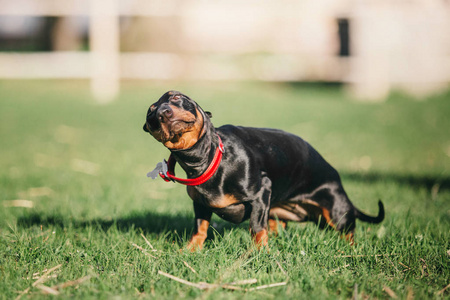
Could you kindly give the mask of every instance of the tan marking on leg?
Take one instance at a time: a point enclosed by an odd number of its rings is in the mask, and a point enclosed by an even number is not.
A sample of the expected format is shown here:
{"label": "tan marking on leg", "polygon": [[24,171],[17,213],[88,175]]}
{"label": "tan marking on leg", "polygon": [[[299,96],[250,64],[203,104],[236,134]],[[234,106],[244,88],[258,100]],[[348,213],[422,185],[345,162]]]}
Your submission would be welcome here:
{"label": "tan marking on leg", "polygon": [[278,235],[279,231],[279,227],[277,226],[281,226],[284,230],[286,227],[286,222],[279,220],[278,221],[274,219],[269,219],[268,222],[269,232],[273,232],[276,235]]}
{"label": "tan marking on leg", "polygon": [[277,218],[281,220],[286,220],[291,221],[300,222],[304,219],[299,216],[303,216],[303,217],[307,214],[306,211],[302,212],[298,211],[297,210],[294,206],[298,206],[295,203],[292,207],[288,206],[278,207],[279,206],[272,207],[269,211],[269,216],[273,218]]}
{"label": "tan marking on leg", "polygon": [[355,233],[351,232],[345,235],[345,239],[351,246],[355,245],[354,236],[354,234]]}
{"label": "tan marking on leg", "polygon": [[[332,228],[336,230],[336,226],[331,218],[331,214],[329,210],[321,206],[317,203],[309,199],[305,199],[295,203],[291,202],[278,203],[270,209],[269,214],[270,218],[277,218],[281,220],[297,221],[299,222],[304,221],[307,216],[309,220],[321,221],[321,226],[325,223]],[[354,240],[354,235],[352,232],[345,235],[341,235],[341,238],[345,238],[349,243],[352,246],[356,244]],[[277,226],[275,220],[269,219],[269,228],[272,232]]]}
{"label": "tan marking on leg", "polygon": [[210,223],[206,220],[202,220],[197,232],[197,233],[192,236],[190,241],[187,247],[191,252],[194,252],[203,248],[203,244],[207,236],[207,231]]}
{"label": "tan marking on leg", "polygon": [[267,246],[268,242],[268,233],[266,229],[264,229],[255,234],[253,234],[253,238],[256,245],[258,249],[261,249],[263,247]]}
{"label": "tan marking on leg", "polygon": [[320,220],[320,217],[322,217],[324,221],[325,221],[327,225],[334,229],[336,229],[336,227],[332,220],[331,215],[329,210],[321,206],[317,203],[314,201],[307,199],[306,199],[299,203],[300,207],[301,205],[308,213],[308,215],[317,220]]}
{"label": "tan marking on leg", "polygon": [[321,207],[322,211],[322,215],[325,220],[329,226],[335,229],[336,229],[336,227],[333,222],[330,216],[330,211],[325,208]]}

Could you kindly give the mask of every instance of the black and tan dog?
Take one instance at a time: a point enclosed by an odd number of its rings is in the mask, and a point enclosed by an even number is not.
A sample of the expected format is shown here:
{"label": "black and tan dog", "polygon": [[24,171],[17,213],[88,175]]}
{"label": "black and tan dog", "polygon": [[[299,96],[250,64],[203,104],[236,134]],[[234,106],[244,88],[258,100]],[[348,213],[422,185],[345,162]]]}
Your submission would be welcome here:
{"label": "black and tan dog", "polygon": [[[383,203],[379,201],[379,212],[377,217],[367,216],[352,205],[343,187],[338,173],[306,142],[297,136],[279,130],[250,128],[227,125],[215,129],[210,120],[211,114],[202,110],[200,106],[187,96],[175,91],[169,91],[149,108],[144,129],[171,151],[168,172],[160,171],[163,178],[180,182],[188,185],[187,191],[193,201],[195,214],[195,230],[188,246],[190,250],[201,249],[206,238],[210,220],[213,212],[225,220],[236,223],[249,219],[251,232],[258,248],[268,244],[268,229],[276,230],[278,219],[281,226],[285,227],[287,221],[316,221],[322,228],[331,227],[343,233],[352,244],[356,218],[371,223],[380,223],[384,218]],[[187,174],[188,179],[184,181],[173,176],[174,162],[178,162]]]}

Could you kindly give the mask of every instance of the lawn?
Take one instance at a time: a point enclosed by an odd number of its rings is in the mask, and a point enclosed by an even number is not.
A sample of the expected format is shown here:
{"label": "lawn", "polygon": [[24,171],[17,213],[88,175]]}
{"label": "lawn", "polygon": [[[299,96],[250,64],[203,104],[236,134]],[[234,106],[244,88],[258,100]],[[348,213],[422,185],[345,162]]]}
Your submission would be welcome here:
{"label": "lawn", "polygon": [[[105,299],[153,298],[157,299],[192,298],[212,299],[348,299],[355,295],[360,299],[372,298],[429,299],[450,298],[450,92],[419,101],[396,92],[384,103],[367,103],[351,100],[339,86],[243,83],[188,84],[184,83],[125,83],[119,98],[109,105],[98,105],[90,96],[88,82],[56,81],[0,81],[0,299],[48,298],[48,294],[58,294],[60,298]],[[348,245],[336,232],[319,230],[315,224],[289,224],[287,229],[270,238],[268,251],[258,251],[253,248],[247,222],[236,227],[214,216],[204,250],[194,253],[183,250],[192,231],[193,219],[192,203],[183,186],[147,178],[145,174],[170,153],[142,130],[148,106],[168,89],[177,89],[191,96],[205,109],[212,112],[214,125],[231,124],[260,127],[276,127],[296,134],[307,140],[339,171],[352,202],[363,211],[376,215],[378,198],[384,202],[387,217],[380,226],[357,222],[355,247]]]}

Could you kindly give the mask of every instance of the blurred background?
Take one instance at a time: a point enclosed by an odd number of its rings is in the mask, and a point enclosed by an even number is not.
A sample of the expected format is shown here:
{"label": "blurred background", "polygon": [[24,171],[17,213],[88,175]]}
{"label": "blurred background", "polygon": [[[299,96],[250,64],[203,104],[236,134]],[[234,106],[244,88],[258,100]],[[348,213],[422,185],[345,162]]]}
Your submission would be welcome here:
{"label": "blurred background", "polygon": [[91,91],[98,101],[108,102],[120,92],[120,80],[244,81],[279,82],[331,82],[344,84],[346,91],[354,98],[367,101],[383,101],[392,90],[400,90],[419,99],[448,89],[450,78],[450,0],[321,0],[243,1],[141,0],[0,0],[0,78],[88,79],[91,83]]}
{"label": "blurred background", "polygon": [[[98,216],[136,209],[179,209],[191,212],[191,201],[177,201],[185,198],[184,188],[168,193],[165,182],[150,182],[145,176],[169,152],[142,130],[148,106],[169,89],[180,90],[193,98],[204,108],[212,112],[214,125],[231,124],[247,126],[279,128],[300,136],[309,142],[343,175],[350,193],[357,199],[386,199],[386,188],[374,189],[372,196],[362,184],[381,183],[424,187],[434,200],[441,190],[449,191],[450,182],[450,117],[450,0],[364,0],[199,1],[183,0],[0,0],[0,140],[2,144],[0,160],[0,188],[4,199],[27,198],[29,189],[40,188],[53,191],[47,202],[34,203],[36,208],[60,207]],[[389,198],[409,202],[407,193],[394,194]],[[418,213],[427,202],[418,201]],[[370,205],[376,210],[376,201],[370,201]],[[156,205],[149,198],[162,202]]]}
{"label": "blurred background", "polygon": [[[282,129],[306,139],[339,173],[352,203],[372,216],[378,211],[377,200],[381,198],[386,208],[386,219],[380,226],[357,224],[358,244],[347,254],[393,254],[384,258],[353,260],[344,266],[344,260],[322,259],[329,249],[332,256],[341,245],[334,235],[291,225],[281,239],[274,239],[273,258],[290,261],[306,270],[287,265],[283,276],[289,274],[290,285],[280,297],[294,299],[306,292],[313,298],[352,297],[353,283],[360,282],[361,298],[386,298],[382,286],[391,286],[397,294],[424,299],[448,296],[450,193],[450,0],[122,0],[0,0],[0,278],[0,293],[8,299],[40,295],[29,277],[60,263],[64,264],[54,284],[92,274],[92,282],[66,291],[67,298],[134,298],[138,295],[153,298],[183,298],[201,295],[174,288],[156,277],[156,270],[165,270],[178,276],[183,258],[200,271],[192,281],[219,282],[200,274],[219,274],[220,281],[235,275],[229,265],[237,266],[238,278],[257,278],[261,283],[272,282],[276,264],[260,267],[266,258],[241,260],[250,238],[247,223],[237,228],[216,217],[212,219],[214,242],[208,242],[208,252],[193,256],[177,256],[193,228],[193,209],[184,187],[145,177],[160,161],[169,157],[169,151],[142,129],[149,106],[170,89],[182,91],[212,113],[215,127],[225,124]],[[154,245],[159,257],[145,262],[129,241],[148,249],[139,231]],[[204,260],[226,252],[216,263]],[[182,169],[177,169],[177,176],[186,177]],[[216,297],[208,292],[206,298]]]}

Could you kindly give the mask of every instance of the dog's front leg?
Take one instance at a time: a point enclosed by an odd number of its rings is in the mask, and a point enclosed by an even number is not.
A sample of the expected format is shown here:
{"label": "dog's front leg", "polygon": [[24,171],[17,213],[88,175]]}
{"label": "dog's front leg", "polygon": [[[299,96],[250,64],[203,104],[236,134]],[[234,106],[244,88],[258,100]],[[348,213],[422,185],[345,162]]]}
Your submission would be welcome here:
{"label": "dog's front leg", "polygon": [[194,203],[195,223],[194,228],[194,232],[187,246],[188,249],[192,252],[203,249],[203,244],[207,236],[207,230],[208,230],[212,214],[212,211],[205,207],[195,202]]}
{"label": "dog's front leg", "polygon": [[269,178],[264,175],[261,182],[262,183],[261,188],[256,199],[251,203],[252,211],[250,217],[250,230],[252,234],[256,246],[260,249],[268,244],[268,232],[267,228],[269,215],[270,202],[271,192],[271,182]]}

